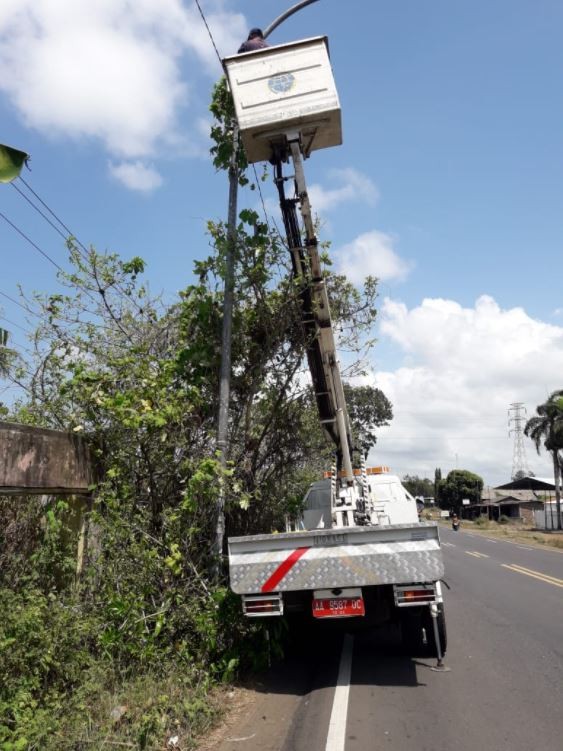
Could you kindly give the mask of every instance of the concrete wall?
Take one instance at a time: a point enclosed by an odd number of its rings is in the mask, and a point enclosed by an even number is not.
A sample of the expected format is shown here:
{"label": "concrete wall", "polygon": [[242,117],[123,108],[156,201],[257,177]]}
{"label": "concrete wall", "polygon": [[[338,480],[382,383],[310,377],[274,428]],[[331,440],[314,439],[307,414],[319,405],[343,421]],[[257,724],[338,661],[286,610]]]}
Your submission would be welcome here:
{"label": "concrete wall", "polygon": [[80,436],[71,433],[34,427],[12,423],[0,422],[0,494],[27,494],[60,493],[81,494],[88,493],[88,487],[93,481],[92,468],[88,447]]}

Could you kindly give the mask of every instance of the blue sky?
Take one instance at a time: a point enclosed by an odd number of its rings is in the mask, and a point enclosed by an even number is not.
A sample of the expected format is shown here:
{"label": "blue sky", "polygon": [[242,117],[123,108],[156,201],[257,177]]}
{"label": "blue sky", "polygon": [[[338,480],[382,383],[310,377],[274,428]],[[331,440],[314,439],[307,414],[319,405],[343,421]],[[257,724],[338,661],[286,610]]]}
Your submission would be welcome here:
{"label": "blue sky", "polygon": [[[323,221],[323,239],[331,239],[335,262],[360,284],[367,270],[381,278],[379,340],[366,379],[383,387],[395,406],[395,421],[382,435],[372,461],[390,464],[396,471],[433,475],[434,467],[474,469],[492,485],[510,478],[513,445],[507,431],[508,404],[523,401],[530,414],[549,392],[563,385],[563,306],[560,269],[563,142],[563,56],[560,39],[563,5],[555,0],[496,0],[492,3],[436,0],[381,0],[364,4],[319,0],[284,23],[271,37],[272,44],[326,33],[342,107],[344,145],[314,153],[306,165],[313,206]],[[0,9],[0,140],[32,154],[32,172],[22,175],[85,244],[146,258],[151,289],[169,300],[190,281],[193,260],[207,254],[206,220],[226,216],[227,188],[224,175],[215,173],[208,157],[209,94],[221,68],[193,0],[4,0]],[[233,54],[251,25],[266,26],[294,0],[202,0],[201,4],[221,55]],[[0,218],[1,291],[15,297],[18,283],[28,290],[55,290],[55,271]],[[62,241],[10,186],[0,186],[0,210],[62,265],[66,262]],[[550,462],[526,443],[529,465],[538,475],[550,475]],[[18,308],[2,297],[0,315],[27,328]],[[263,187],[269,212],[277,214],[273,184]],[[2,320],[17,344],[25,345],[24,332]],[[240,198],[255,206],[254,195]]]}

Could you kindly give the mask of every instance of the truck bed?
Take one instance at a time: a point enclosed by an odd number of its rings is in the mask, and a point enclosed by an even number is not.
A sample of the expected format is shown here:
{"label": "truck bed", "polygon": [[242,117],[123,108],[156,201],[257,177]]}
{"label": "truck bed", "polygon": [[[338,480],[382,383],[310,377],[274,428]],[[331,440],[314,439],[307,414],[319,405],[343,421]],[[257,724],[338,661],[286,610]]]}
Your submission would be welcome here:
{"label": "truck bed", "polygon": [[229,538],[229,563],[231,588],[238,594],[324,589],[390,584],[402,584],[437,581],[443,577],[444,569],[437,524],[428,522],[406,524],[378,527],[351,527],[335,530],[316,530]]}

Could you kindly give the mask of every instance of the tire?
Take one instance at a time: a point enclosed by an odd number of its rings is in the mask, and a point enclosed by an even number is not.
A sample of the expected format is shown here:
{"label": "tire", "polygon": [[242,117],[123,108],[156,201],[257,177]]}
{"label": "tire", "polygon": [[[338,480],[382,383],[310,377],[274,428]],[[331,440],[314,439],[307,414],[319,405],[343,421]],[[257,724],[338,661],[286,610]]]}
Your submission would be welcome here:
{"label": "tire", "polygon": [[[425,606],[420,608],[405,608],[400,611],[401,639],[404,652],[412,656],[438,657],[437,653],[432,618],[429,607]],[[441,602],[438,606],[437,623],[442,655],[447,651],[447,635],[444,606]]]}

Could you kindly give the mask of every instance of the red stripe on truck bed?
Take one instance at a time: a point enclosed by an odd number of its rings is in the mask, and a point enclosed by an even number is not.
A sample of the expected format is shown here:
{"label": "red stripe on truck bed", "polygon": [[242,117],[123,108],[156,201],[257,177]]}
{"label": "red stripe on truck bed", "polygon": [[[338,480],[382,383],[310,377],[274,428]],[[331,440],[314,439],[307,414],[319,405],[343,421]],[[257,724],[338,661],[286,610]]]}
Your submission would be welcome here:
{"label": "red stripe on truck bed", "polygon": [[279,583],[298,561],[311,547],[301,547],[293,551],[278,567],[267,580],[264,584],[261,589],[262,592],[270,592],[274,590]]}

